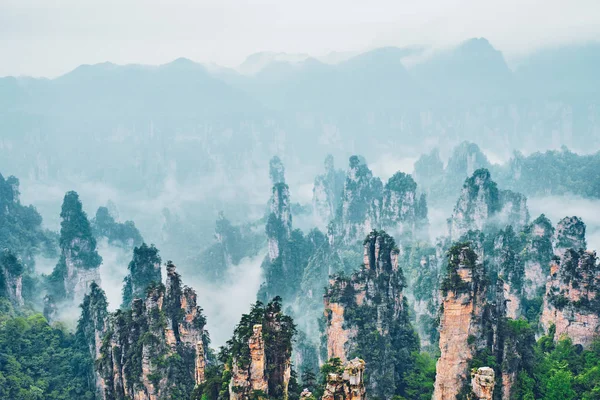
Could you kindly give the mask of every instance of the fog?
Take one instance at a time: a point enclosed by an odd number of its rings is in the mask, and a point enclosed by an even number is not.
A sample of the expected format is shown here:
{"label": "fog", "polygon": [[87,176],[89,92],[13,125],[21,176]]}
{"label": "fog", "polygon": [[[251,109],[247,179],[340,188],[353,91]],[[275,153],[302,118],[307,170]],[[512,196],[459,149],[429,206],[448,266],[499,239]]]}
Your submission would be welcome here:
{"label": "fog", "polygon": [[484,36],[503,48],[513,58],[539,47],[558,45],[571,41],[596,39],[600,33],[600,15],[598,3],[592,0],[580,0],[567,6],[560,0],[498,1],[479,2],[471,0],[452,1],[430,0],[419,2],[380,0],[368,3],[333,1],[325,3],[312,0],[299,3],[270,0],[248,3],[232,0],[214,0],[199,2],[179,1],[166,3],[161,0],[89,1],[62,0],[51,5],[41,0],[6,0],[0,3],[0,52],[3,56],[0,75],[58,76],[82,64],[102,62],[160,64],[183,56],[206,63],[212,62],[231,67],[241,64],[246,56],[261,51],[285,52],[295,54],[308,54],[328,60],[336,58],[332,52],[355,52],[383,46],[428,45],[438,47],[448,46],[471,37]]}

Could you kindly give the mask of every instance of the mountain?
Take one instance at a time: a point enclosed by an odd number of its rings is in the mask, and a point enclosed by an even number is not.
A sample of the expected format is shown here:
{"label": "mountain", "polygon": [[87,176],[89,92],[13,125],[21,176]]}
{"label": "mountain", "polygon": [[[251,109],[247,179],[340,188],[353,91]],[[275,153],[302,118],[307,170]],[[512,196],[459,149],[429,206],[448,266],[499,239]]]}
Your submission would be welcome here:
{"label": "mountain", "polygon": [[458,101],[471,103],[481,101],[502,99],[509,95],[514,88],[512,72],[507,65],[501,52],[497,50],[484,38],[475,38],[466,41],[454,48],[434,53],[430,58],[414,66],[410,72],[425,86],[434,97],[439,97],[440,101]]}

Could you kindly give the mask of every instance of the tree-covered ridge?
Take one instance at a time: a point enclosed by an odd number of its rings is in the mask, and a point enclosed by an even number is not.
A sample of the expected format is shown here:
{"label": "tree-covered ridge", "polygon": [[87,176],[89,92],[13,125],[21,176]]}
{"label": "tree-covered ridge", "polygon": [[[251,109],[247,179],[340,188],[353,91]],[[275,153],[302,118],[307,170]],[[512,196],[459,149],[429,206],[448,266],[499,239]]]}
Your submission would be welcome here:
{"label": "tree-covered ridge", "polygon": [[134,248],[132,261],[128,265],[128,274],[124,280],[123,293],[123,307],[129,307],[134,298],[144,298],[147,288],[153,283],[161,283],[161,260],[158,249],[153,245],[148,246],[145,242],[142,245]]}
{"label": "tree-covered ridge", "polygon": [[59,241],[63,256],[68,256],[83,269],[91,269],[98,268],[102,260],[96,249],[96,241],[92,233],[91,225],[83,208],[82,204],[77,193],[72,191],[66,193],[63,202],[60,215],[61,219],[60,241]]}
{"label": "tree-covered ridge", "polygon": [[431,203],[436,205],[446,203],[448,196],[453,196],[459,188],[463,180],[477,169],[482,168],[489,169],[495,176],[498,184],[502,187],[530,196],[565,195],[571,194],[588,198],[600,198],[600,152],[592,154],[577,154],[564,147],[560,150],[550,150],[543,152],[537,152],[527,155],[517,152],[504,164],[492,164],[476,143],[464,142],[455,147],[445,167],[437,149],[422,155],[414,164],[416,181],[427,193]]}
{"label": "tree-covered ridge", "polygon": [[527,156],[516,152],[506,166],[502,168],[500,179],[507,187],[529,195],[557,195],[572,194],[590,198],[600,198],[600,153],[578,155],[564,147],[559,151],[555,150],[543,152],[536,152]]}
{"label": "tree-covered ridge", "polygon": [[65,194],[60,215],[62,219],[59,244],[61,251],[59,260],[51,274],[47,278],[46,283],[47,295],[45,299],[45,314],[47,318],[52,319],[58,303],[66,301],[80,302],[89,289],[92,282],[100,283],[99,267],[102,262],[102,258],[96,250],[97,241],[92,234],[91,226],[78,195],[75,191],[70,191]]}
{"label": "tree-covered ridge", "polygon": [[324,161],[325,172],[323,175],[319,175],[315,177],[313,188],[312,206],[314,214],[320,219],[323,224],[329,223],[334,217],[341,204],[341,200],[346,176],[343,170],[335,168],[334,159],[332,155],[328,155]]}
{"label": "tree-covered ridge", "polygon": [[10,176],[5,179],[0,173],[0,250],[8,249],[22,258],[28,272],[32,272],[34,267],[34,256],[41,254],[51,256],[56,255],[57,239],[56,235],[42,228],[42,218],[33,205],[25,206],[20,203],[19,181],[16,177]]}
{"label": "tree-covered ridge", "polygon": [[96,239],[102,238],[106,238],[110,244],[116,244],[128,248],[139,246],[143,243],[143,239],[139,231],[136,227],[134,221],[126,221],[123,223],[116,221],[107,207],[99,207],[94,218],[91,222],[93,233]]}

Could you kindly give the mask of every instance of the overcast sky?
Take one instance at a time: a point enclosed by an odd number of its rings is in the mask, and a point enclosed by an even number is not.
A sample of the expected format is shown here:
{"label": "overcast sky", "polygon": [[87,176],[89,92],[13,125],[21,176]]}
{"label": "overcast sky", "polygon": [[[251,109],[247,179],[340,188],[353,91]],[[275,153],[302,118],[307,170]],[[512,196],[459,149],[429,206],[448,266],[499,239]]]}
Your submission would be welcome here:
{"label": "overcast sky", "polygon": [[399,46],[417,44],[448,46],[472,37],[485,37],[510,59],[538,47],[600,39],[600,0],[374,0],[364,1],[342,0],[261,0],[257,1],[203,0],[0,0],[0,76],[11,75],[57,76],[80,65],[100,62],[161,64],[183,56],[201,62],[213,62],[228,66],[237,66],[250,54],[261,51],[300,52],[318,56],[334,51],[358,51],[385,45]]}

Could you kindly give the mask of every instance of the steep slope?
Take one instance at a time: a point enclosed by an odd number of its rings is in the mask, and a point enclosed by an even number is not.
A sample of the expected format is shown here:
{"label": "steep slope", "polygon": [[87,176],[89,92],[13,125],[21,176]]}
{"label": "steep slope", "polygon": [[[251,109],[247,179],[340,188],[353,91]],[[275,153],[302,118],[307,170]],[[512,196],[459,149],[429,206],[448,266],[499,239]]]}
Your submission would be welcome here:
{"label": "steep slope", "polygon": [[105,399],[123,399],[156,400],[164,398],[182,398],[190,395],[195,386],[204,382],[208,336],[204,329],[206,321],[201,309],[196,303],[196,293],[190,288],[183,286],[173,264],[167,262],[167,276],[166,285],[156,281],[150,286],[144,299],[134,298],[130,309],[120,310],[113,314],[107,313],[104,293],[95,284],[84,300],[82,317],[79,322],[78,331],[86,340],[95,363],[96,381],[99,397]]}
{"label": "steep slope", "polygon": [[361,269],[348,277],[339,276],[333,277],[324,298],[325,306],[325,328],[324,337],[328,359],[339,358],[343,363],[356,356],[365,360],[367,377],[365,381],[368,392],[373,396],[389,399],[396,394],[403,395],[407,385],[405,373],[410,370],[414,361],[412,352],[419,350],[418,338],[409,322],[407,301],[403,293],[405,283],[402,271],[398,265],[398,250],[393,238],[382,231],[372,231],[364,241],[364,263]]}

